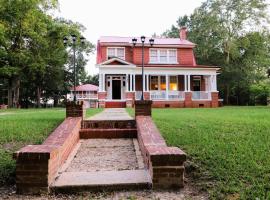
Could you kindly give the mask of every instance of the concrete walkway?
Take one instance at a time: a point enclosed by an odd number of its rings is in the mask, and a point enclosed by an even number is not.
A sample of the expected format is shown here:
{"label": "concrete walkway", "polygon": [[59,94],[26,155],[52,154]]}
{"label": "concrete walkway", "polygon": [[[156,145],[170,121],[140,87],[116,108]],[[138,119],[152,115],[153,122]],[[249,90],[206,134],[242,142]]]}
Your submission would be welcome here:
{"label": "concrete walkway", "polygon": [[114,121],[121,120],[132,120],[133,118],[128,114],[124,108],[108,108],[110,109],[106,109],[100,113],[97,114],[87,119],[88,120],[110,120]]}

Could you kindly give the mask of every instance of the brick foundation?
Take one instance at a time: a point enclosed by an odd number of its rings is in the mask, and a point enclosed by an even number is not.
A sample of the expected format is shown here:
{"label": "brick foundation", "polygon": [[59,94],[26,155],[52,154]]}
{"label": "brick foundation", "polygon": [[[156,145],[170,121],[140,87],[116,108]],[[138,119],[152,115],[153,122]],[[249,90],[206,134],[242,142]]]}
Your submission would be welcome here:
{"label": "brick foundation", "polygon": [[81,124],[81,120],[80,116],[75,118],[69,118],[65,119],[63,123],[55,129],[49,137],[45,141],[42,145],[29,145],[25,147],[14,153],[13,158],[16,159],[16,181],[17,193],[28,194],[28,193],[32,194],[49,193],[49,186],[52,182],[57,174],[59,169],[67,158],[70,153],[79,140],[79,132]]}
{"label": "brick foundation", "polygon": [[150,100],[136,100],[135,103],[135,116],[141,116],[139,115],[146,116],[151,116],[152,112],[152,101]]}
{"label": "brick foundation", "polygon": [[151,118],[152,117],[146,116],[137,116],[136,119],[137,125],[138,139],[140,147],[144,160],[145,164],[149,170],[151,175],[152,180],[154,189],[163,189],[180,188],[184,186],[184,163],[186,159],[186,155],[183,151],[176,147],[168,147],[165,142]]}
{"label": "brick foundation", "polygon": [[152,108],[183,108],[185,106],[184,101],[153,101]]}
{"label": "brick foundation", "polygon": [[186,108],[192,108],[192,93],[190,92],[185,92],[185,97],[184,104]]}
{"label": "brick foundation", "polygon": [[105,108],[105,101],[107,96],[107,92],[98,92],[98,101],[99,99],[98,107],[101,108]]}
{"label": "brick foundation", "polygon": [[150,100],[150,92],[144,92],[144,100]]}
{"label": "brick foundation", "polygon": [[86,111],[83,105],[83,102],[78,103],[72,102],[67,102],[66,105],[66,117],[83,117],[83,118],[85,117],[85,113]]}
{"label": "brick foundation", "polygon": [[211,108],[211,101],[210,101],[196,100],[198,101],[193,101],[192,103],[192,107],[195,108]]}
{"label": "brick foundation", "polygon": [[135,94],[135,92],[126,92],[126,107],[131,108],[134,106]]}
{"label": "brick foundation", "polygon": [[219,92],[212,92],[211,95],[212,100],[211,105],[211,107],[215,108],[219,107]]}

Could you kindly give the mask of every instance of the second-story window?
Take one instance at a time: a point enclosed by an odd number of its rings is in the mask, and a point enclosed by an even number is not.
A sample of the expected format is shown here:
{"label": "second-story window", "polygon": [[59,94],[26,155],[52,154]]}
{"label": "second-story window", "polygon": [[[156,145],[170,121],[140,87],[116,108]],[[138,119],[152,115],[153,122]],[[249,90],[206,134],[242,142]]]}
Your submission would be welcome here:
{"label": "second-story window", "polygon": [[175,49],[150,49],[150,63],[154,63],[169,64],[176,64],[177,62],[177,50]]}
{"label": "second-story window", "polygon": [[124,60],[125,58],[125,48],[123,47],[108,47],[107,50],[107,58],[109,59],[115,57],[117,57]]}

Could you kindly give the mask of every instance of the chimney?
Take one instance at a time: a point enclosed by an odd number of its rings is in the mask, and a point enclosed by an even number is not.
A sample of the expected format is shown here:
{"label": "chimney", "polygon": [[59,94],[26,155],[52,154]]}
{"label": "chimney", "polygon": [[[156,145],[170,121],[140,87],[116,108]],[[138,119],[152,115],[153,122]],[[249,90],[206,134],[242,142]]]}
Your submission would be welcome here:
{"label": "chimney", "polygon": [[181,40],[186,40],[187,38],[187,27],[181,27],[179,31],[179,35]]}

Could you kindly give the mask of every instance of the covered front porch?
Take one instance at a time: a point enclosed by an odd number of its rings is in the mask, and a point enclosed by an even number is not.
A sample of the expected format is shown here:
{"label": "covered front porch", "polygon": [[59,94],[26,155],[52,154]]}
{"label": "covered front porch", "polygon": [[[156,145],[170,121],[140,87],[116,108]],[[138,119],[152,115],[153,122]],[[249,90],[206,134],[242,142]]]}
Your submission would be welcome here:
{"label": "covered front porch", "polygon": [[104,106],[106,102],[122,102],[128,107],[132,107],[134,104],[134,100],[140,100],[142,93],[142,86],[144,89],[144,99],[148,99],[153,101],[153,106],[156,107],[177,107],[212,107],[211,104],[213,97],[218,100],[218,96],[216,79],[216,75],[210,74],[205,75],[199,74],[165,74],[167,75],[159,74],[150,74],[146,73],[142,83],[142,76],[138,74],[100,74],[100,86],[99,99],[104,99]]}

